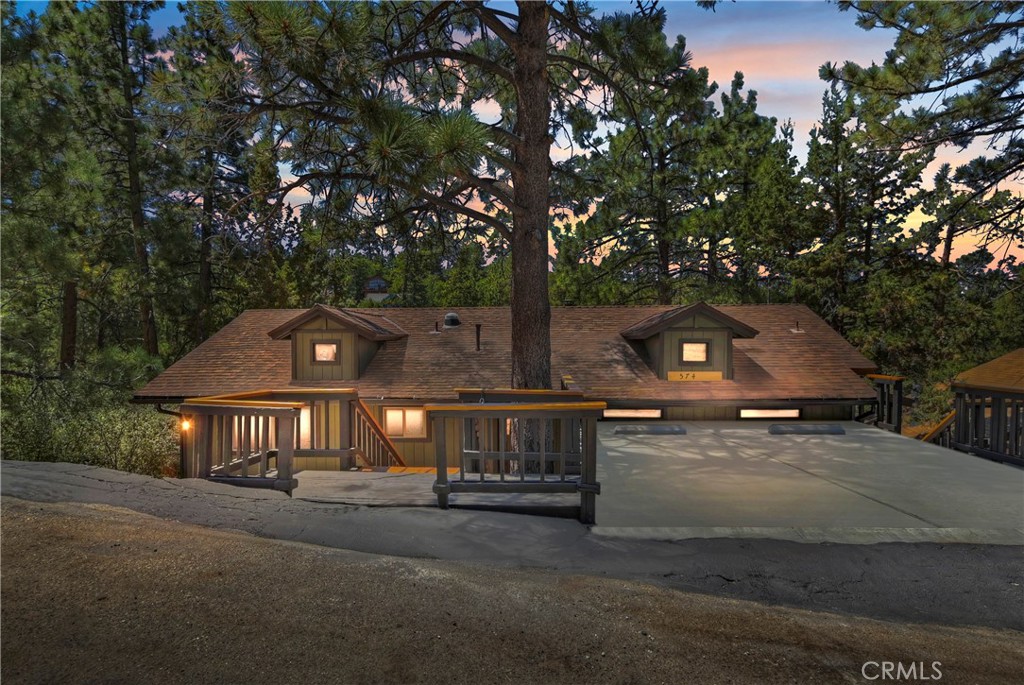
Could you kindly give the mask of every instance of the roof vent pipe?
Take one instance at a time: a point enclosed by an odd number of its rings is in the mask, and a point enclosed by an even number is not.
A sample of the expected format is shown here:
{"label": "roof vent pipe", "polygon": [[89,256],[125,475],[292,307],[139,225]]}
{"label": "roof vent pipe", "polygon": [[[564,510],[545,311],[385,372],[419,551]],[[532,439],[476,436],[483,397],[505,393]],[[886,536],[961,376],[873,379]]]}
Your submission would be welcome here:
{"label": "roof vent pipe", "polygon": [[444,317],[444,324],[445,328],[458,327],[461,323],[459,317],[456,313],[452,312],[448,312]]}
{"label": "roof vent pipe", "polygon": [[482,324],[475,324],[476,330],[476,351],[480,351],[481,347],[481,334]]}

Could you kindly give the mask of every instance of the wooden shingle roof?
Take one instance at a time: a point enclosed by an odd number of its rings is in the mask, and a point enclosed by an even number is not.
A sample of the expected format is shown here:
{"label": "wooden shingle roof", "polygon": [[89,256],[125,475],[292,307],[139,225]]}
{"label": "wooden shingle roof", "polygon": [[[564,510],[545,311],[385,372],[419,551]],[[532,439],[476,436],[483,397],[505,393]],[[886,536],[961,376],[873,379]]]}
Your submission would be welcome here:
{"label": "wooden shingle roof", "polygon": [[[875,370],[875,366],[804,305],[783,305],[718,305],[714,309],[759,333],[754,338],[734,341],[734,378],[728,381],[674,382],[659,379],[646,360],[643,344],[625,339],[620,333],[645,320],[674,311],[679,307],[553,307],[551,321],[552,349],[552,387],[559,388],[561,377],[570,374],[587,395],[619,405],[700,403],[704,402],[873,399],[872,386],[857,374]],[[348,309],[343,311],[361,317],[386,317],[389,331],[406,335],[385,341],[357,381],[292,381],[289,340],[274,340],[269,334],[310,310],[247,310],[136,393],[137,401],[173,401],[186,397],[265,389],[355,387],[363,397],[444,400],[456,398],[455,387],[508,388],[511,380],[511,321],[508,307],[492,308],[457,308],[463,325],[435,332],[435,323],[442,321],[447,308]],[[475,347],[475,324],[482,325],[481,351]]]}
{"label": "wooden shingle roof", "polygon": [[957,376],[952,385],[955,388],[960,388],[980,390],[990,390],[998,392],[1024,393],[1024,346],[995,359],[963,372]]}

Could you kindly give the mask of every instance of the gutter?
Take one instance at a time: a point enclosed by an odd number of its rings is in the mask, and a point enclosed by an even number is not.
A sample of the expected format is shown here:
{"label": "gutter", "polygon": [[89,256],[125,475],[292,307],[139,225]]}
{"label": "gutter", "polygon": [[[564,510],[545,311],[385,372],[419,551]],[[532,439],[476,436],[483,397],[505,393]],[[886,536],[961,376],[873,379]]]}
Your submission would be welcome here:
{"label": "gutter", "polygon": [[[184,436],[179,431],[179,475],[185,473],[186,461]],[[163,408],[161,403],[157,402],[155,408],[158,413],[176,417],[180,421],[184,416],[179,412]]]}

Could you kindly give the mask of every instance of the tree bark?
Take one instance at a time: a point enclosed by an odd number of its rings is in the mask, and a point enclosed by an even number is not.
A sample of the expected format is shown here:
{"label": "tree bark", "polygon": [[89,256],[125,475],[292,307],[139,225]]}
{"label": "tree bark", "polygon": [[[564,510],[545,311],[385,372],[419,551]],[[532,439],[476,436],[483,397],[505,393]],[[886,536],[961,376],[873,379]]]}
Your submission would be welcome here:
{"label": "tree bark", "polygon": [[671,243],[669,235],[669,214],[666,197],[667,193],[666,182],[667,175],[665,170],[667,165],[665,152],[661,151],[658,156],[657,168],[658,190],[656,229],[656,242],[658,261],[657,288],[657,303],[661,305],[668,305],[672,303],[672,284],[670,268],[671,262]]}
{"label": "tree bark", "polygon": [[941,259],[941,267],[948,267],[950,263],[955,232],[955,225],[950,221],[947,225],[946,233],[944,240],[943,251]]}
{"label": "tree bark", "polygon": [[59,363],[59,369],[63,372],[74,368],[77,354],[77,312],[78,304],[77,281],[67,281],[63,283],[62,296],[62,321]]}
{"label": "tree bark", "polygon": [[512,388],[551,389],[550,303],[548,293],[548,261],[550,149],[552,139],[549,133],[550,109],[547,59],[549,15],[546,2],[527,2],[519,0],[519,18],[515,42],[512,46],[516,59],[514,74],[517,96],[516,143],[513,148],[514,160],[512,175],[515,202],[511,240],[512,268],[511,296],[512,342],[511,359],[512,365],[511,382]]}
{"label": "tree bark", "polygon": [[658,265],[657,298],[658,305],[668,305],[672,303],[672,282],[670,268],[670,242],[665,235],[659,235],[657,239]]}
{"label": "tree bark", "polygon": [[212,147],[208,147],[205,152],[205,159],[207,168],[210,175],[204,191],[203,200],[202,217],[200,230],[199,275],[198,285],[199,297],[199,308],[196,325],[196,343],[202,343],[210,334],[210,310],[212,306],[212,279],[211,244],[213,233],[214,209],[214,189],[213,185],[214,171],[214,157]]}
{"label": "tree bark", "polygon": [[158,338],[153,303],[151,276],[145,233],[145,220],[138,146],[138,138],[132,68],[129,48],[130,32],[126,6],[119,3],[110,3],[110,11],[119,13],[115,17],[121,60],[121,72],[122,92],[125,100],[124,117],[126,128],[125,150],[128,164],[129,200],[133,244],[139,279],[139,316],[144,348],[147,353],[154,356],[159,356]]}

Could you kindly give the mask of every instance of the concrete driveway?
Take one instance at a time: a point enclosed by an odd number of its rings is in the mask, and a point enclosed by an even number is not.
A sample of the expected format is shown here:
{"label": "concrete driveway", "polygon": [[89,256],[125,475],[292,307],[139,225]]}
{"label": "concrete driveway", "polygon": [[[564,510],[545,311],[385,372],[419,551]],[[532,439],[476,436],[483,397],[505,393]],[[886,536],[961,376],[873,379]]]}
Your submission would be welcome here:
{"label": "concrete driveway", "polygon": [[1024,470],[927,444],[853,422],[840,423],[847,435],[769,435],[769,422],[680,422],[687,435],[647,435],[615,434],[616,423],[599,423],[598,477],[603,487],[597,507],[598,534],[616,537],[679,539],[698,537],[765,537],[806,541],[861,542],[916,541],[1024,544]]}

